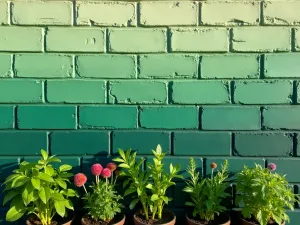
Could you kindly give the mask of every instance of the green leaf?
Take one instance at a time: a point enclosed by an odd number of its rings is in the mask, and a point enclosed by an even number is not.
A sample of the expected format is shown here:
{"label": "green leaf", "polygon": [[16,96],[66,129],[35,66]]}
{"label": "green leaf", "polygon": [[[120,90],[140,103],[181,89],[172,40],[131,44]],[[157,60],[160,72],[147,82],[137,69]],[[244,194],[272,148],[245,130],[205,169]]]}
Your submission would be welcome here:
{"label": "green leaf", "polygon": [[51,197],[53,197],[51,198],[57,201],[64,201],[65,200],[63,195],[60,193],[53,193]]}
{"label": "green leaf", "polygon": [[26,211],[26,209],[23,203],[21,196],[18,197],[13,199],[12,203],[11,204],[10,208],[7,213],[6,216],[6,221],[11,222],[18,220],[23,216]]}
{"label": "green leaf", "polygon": [[72,210],[74,210],[73,203],[69,200],[65,200],[64,202],[64,206],[69,209]]}
{"label": "green leaf", "polygon": [[123,188],[124,188],[129,184],[130,180],[129,181],[128,179],[124,181],[123,184]]}
{"label": "green leaf", "polygon": [[78,195],[76,191],[72,189],[64,189],[66,190],[62,190],[60,193],[64,195],[69,197],[73,197]]}
{"label": "green leaf", "polygon": [[54,202],[54,206],[55,208],[57,213],[62,217],[66,216],[65,215],[65,205],[64,201],[56,201]]}
{"label": "green leaf", "polygon": [[15,190],[12,190],[7,193],[6,194],[3,200],[3,205],[4,205],[9,201],[19,194],[20,194],[20,192]]}
{"label": "green leaf", "polygon": [[131,210],[134,209],[134,208],[139,201],[139,199],[135,199],[133,200],[132,200],[129,206],[129,207]]}
{"label": "green leaf", "polygon": [[186,207],[187,206],[190,206],[195,207],[195,204],[191,202],[185,202]]}
{"label": "green leaf", "polygon": [[130,169],[129,168],[131,167],[129,165],[125,163],[123,163],[119,164],[119,167],[124,168]]}
{"label": "green leaf", "polygon": [[122,149],[118,149],[119,155],[124,159],[126,159],[124,152]]}
{"label": "green leaf", "polygon": [[34,188],[38,190],[40,190],[40,180],[37,178],[31,178],[31,182]]}
{"label": "green leaf", "polygon": [[149,184],[146,185],[147,190],[148,189],[152,189],[151,190],[153,189],[153,185],[149,183]]}
{"label": "green leaf", "polygon": [[25,176],[22,175],[14,179],[11,186],[12,188],[16,188],[24,185],[28,180],[29,179]]}
{"label": "green leaf", "polygon": [[39,179],[42,180],[49,182],[54,182],[53,178],[47,174],[43,173],[39,173],[38,176]]}
{"label": "green leaf", "polygon": [[26,206],[31,202],[32,202],[34,198],[33,194],[34,196],[34,188],[32,184],[30,183],[32,182],[28,182],[26,185],[26,186],[22,193],[22,198],[25,206]]}
{"label": "green leaf", "polygon": [[68,178],[74,176],[74,174],[72,173],[68,173],[64,172],[60,174],[60,177],[63,178]]}
{"label": "green leaf", "polygon": [[124,163],[124,160],[120,158],[114,158],[113,161],[115,162],[119,162]]}
{"label": "green leaf", "polygon": [[41,188],[41,190],[39,192],[39,196],[42,201],[46,204],[48,200],[49,200],[51,196],[51,192],[49,188],[50,187],[43,187],[45,188]]}
{"label": "green leaf", "polygon": [[155,201],[159,199],[158,195],[157,194],[153,194],[151,197],[151,201]]}
{"label": "green leaf", "polygon": [[67,187],[67,183],[65,181],[58,179],[57,178],[56,182],[58,185],[64,189],[68,188]]}
{"label": "green leaf", "polygon": [[126,196],[135,192],[136,192],[136,188],[129,188],[125,191],[124,196]]}
{"label": "green leaf", "polygon": [[48,158],[48,154],[45,150],[41,149],[41,153],[44,160],[47,160]]}
{"label": "green leaf", "polygon": [[170,167],[170,172],[172,175],[173,171],[173,166],[171,162]]}
{"label": "green leaf", "polygon": [[162,151],[161,145],[158,144],[156,149],[156,153],[160,155],[161,155]]}
{"label": "green leaf", "polygon": [[59,171],[62,172],[68,171],[72,169],[72,166],[65,164],[63,166],[62,164],[59,168]]}

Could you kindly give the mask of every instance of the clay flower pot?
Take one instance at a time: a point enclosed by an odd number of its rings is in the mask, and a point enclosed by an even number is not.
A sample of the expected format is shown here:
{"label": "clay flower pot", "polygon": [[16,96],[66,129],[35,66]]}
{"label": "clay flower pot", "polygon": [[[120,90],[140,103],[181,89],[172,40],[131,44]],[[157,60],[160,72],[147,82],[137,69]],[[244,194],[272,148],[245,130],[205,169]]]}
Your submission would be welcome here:
{"label": "clay flower pot", "polygon": [[135,213],[133,217],[134,219],[134,224],[137,225],[147,225],[151,224],[160,225],[175,225],[176,219],[176,217],[174,213],[168,210],[164,210],[163,212],[162,219],[159,221],[153,221],[149,220],[148,222],[139,215],[142,215],[138,212]]}
{"label": "clay flower pot", "polygon": [[[26,221],[26,225],[41,225],[40,219],[39,221],[37,218],[38,217],[34,218],[35,216],[30,216]],[[66,220],[66,222],[57,221],[56,222],[54,217],[53,221],[55,221],[57,225],[71,225],[75,218],[75,214],[74,213],[70,214],[73,216],[68,218],[73,218],[69,220]]]}
{"label": "clay flower pot", "polygon": [[[243,218],[242,217],[241,215],[240,218],[240,224],[243,225],[257,225],[257,223],[250,222]],[[283,221],[281,225],[285,225],[285,221]],[[279,225],[277,223],[273,223],[272,225]]]}
{"label": "clay flower pot", "polygon": [[[219,225],[230,225],[231,223],[230,216],[227,214],[221,214],[216,220],[212,221],[211,220],[208,224]],[[188,214],[186,214],[186,218],[188,225],[195,225],[206,224],[208,223],[201,223],[201,221],[198,221],[188,217]]]}
{"label": "clay flower pot", "polygon": [[[125,222],[125,215],[119,215],[121,216],[117,216],[108,223],[104,222],[102,224],[99,220],[98,224],[100,225],[104,224],[107,225],[123,225]],[[94,224],[90,222],[86,217],[87,216],[85,216],[81,218],[81,224],[84,225],[89,225]]]}

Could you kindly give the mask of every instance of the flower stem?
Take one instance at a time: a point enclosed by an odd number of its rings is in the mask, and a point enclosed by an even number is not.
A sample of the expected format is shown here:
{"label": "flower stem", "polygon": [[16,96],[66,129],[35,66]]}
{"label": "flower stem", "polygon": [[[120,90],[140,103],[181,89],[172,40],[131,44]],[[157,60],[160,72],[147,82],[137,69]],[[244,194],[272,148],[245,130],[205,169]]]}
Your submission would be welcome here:
{"label": "flower stem", "polygon": [[108,178],[106,178],[106,192],[108,188]]}
{"label": "flower stem", "polygon": [[87,195],[87,191],[85,185],[83,185],[83,187]]}

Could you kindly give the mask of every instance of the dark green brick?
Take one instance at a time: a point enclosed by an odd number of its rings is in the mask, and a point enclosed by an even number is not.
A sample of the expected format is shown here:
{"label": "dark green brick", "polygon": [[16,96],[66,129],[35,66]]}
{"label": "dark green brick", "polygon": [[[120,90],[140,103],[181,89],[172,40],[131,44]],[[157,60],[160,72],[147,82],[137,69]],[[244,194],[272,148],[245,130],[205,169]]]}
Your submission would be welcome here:
{"label": "dark green brick", "polygon": [[300,177],[298,173],[299,170],[300,172],[300,159],[296,158],[283,158],[279,159],[268,159],[267,162],[270,163],[275,163],[277,167],[276,170],[276,172],[281,174],[282,175],[287,175],[286,177],[289,182],[300,182]]}
{"label": "dark green brick", "polygon": [[175,132],[174,137],[174,155],[184,155],[188,156],[189,155],[193,156],[212,155],[231,155],[231,133],[224,133],[190,132]]}
{"label": "dark green brick", "polygon": [[287,213],[290,218],[290,223],[287,224],[290,225],[299,225],[300,223],[300,210],[297,210],[293,211],[288,211]]}
{"label": "dark green brick", "polygon": [[243,133],[235,135],[235,153],[240,156],[283,156],[281,157],[289,156],[293,154],[293,138],[291,134],[277,133]]}
{"label": "dark green brick", "polygon": [[40,155],[40,150],[42,149],[47,150],[48,146],[47,139],[47,132],[24,131],[17,131],[9,132],[5,131],[7,132],[0,132],[0,154],[3,155],[18,155],[22,156],[27,155]]}
{"label": "dark green brick", "polygon": [[7,129],[14,128],[14,106],[0,106],[0,129]]}
{"label": "dark green brick", "polygon": [[118,149],[120,148],[124,150],[130,149],[137,151],[137,154],[144,155],[153,154],[151,150],[155,150],[157,145],[160,144],[163,150],[163,152],[168,152],[166,153],[170,154],[170,132],[156,131],[115,131],[117,132],[113,132],[113,154],[117,154],[118,153]]}
{"label": "dark green brick", "polygon": [[6,177],[10,175],[13,170],[18,168],[19,160],[19,158],[17,157],[9,157],[1,156],[0,159],[0,181],[4,181],[6,178]]}
{"label": "dark green brick", "polygon": [[260,130],[261,126],[260,123],[260,109],[257,107],[241,107],[231,106],[229,107],[204,107],[202,115],[202,129],[207,130]]}
{"label": "dark green brick", "polygon": [[184,183],[176,183],[176,185],[172,187],[174,195],[173,202],[174,200],[174,206],[180,207],[184,207],[185,206],[185,202],[189,200],[189,195],[185,192],[183,192],[183,188],[187,185]]}
{"label": "dark green brick", "polygon": [[122,128],[137,128],[137,108],[133,106],[81,106],[79,109],[79,117],[80,128],[117,128],[115,129]]}
{"label": "dark green brick", "polygon": [[140,114],[140,119],[141,127],[146,128],[155,128],[176,129],[197,129],[199,125],[198,116],[198,107],[180,107],[168,106],[156,107],[142,107]]}
{"label": "dark green brick", "polygon": [[17,110],[18,118],[18,128],[23,129],[76,129],[76,106],[19,106]]}
{"label": "dark green brick", "polygon": [[109,133],[100,131],[88,131],[72,132],[55,132],[51,133],[50,140],[51,145],[50,146],[52,154],[63,155],[98,155],[96,154],[107,155],[109,152]]}

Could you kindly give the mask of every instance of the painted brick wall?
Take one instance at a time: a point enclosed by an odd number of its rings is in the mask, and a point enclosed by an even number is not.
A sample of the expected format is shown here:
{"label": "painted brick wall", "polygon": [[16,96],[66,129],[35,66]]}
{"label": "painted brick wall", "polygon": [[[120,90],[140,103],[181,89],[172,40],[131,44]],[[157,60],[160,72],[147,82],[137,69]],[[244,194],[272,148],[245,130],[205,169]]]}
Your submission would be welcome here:
{"label": "painted brick wall", "polygon": [[[241,169],[245,165],[276,163],[279,172],[285,174],[298,193],[300,181],[300,149],[299,145],[300,117],[300,28],[300,1],[209,1],[199,2],[160,2],[98,2],[31,1],[0,2],[0,183],[21,160],[36,160],[41,147],[53,154],[58,154],[65,162],[74,166],[74,172],[88,171],[91,164],[96,161],[103,163],[117,153],[117,148],[134,148],[142,156],[148,157],[159,142],[168,154],[166,162],[181,163],[184,170],[190,156],[196,157],[204,175],[209,175],[208,165],[213,161],[220,162],[224,159],[229,159],[230,169],[233,173]],[[172,207],[180,213],[184,203],[181,191],[183,184],[179,184],[169,193],[175,197]],[[300,211],[291,213],[291,225],[299,225]],[[6,208],[0,208],[0,217],[4,225],[3,218]]]}

